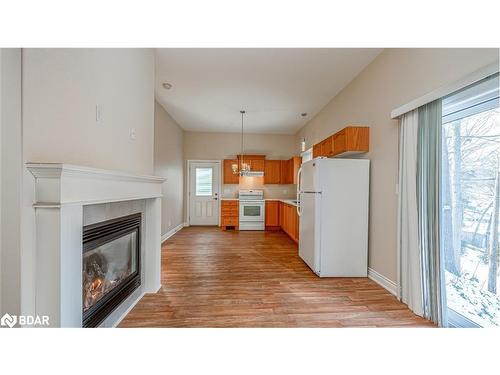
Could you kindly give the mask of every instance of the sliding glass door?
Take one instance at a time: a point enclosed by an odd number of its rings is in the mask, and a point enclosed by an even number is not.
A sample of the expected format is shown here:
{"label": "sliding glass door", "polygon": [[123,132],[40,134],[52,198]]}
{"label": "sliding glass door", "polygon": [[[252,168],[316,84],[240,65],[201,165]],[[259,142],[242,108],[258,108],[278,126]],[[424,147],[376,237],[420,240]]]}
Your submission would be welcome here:
{"label": "sliding glass door", "polygon": [[441,245],[444,259],[445,275],[446,302],[449,323],[453,326],[500,326],[500,275],[499,271],[500,183],[500,131],[499,80],[498,74],[443,99],[441,207]]}

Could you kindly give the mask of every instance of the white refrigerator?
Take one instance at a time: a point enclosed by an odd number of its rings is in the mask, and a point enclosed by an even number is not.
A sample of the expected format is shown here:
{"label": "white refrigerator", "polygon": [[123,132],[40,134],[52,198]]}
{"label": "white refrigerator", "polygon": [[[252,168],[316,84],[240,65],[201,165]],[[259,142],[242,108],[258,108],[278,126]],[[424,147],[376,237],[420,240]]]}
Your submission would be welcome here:
{"label": "white refrigerator", "polygon": [[340,159],[317,158],[303,163],[298,173],[297,196],[297,210],[299,217],[299,255],[310,268],[320,277],[367,277],[368,245],[369,180],[369,173],[370,161],[366,159]]}

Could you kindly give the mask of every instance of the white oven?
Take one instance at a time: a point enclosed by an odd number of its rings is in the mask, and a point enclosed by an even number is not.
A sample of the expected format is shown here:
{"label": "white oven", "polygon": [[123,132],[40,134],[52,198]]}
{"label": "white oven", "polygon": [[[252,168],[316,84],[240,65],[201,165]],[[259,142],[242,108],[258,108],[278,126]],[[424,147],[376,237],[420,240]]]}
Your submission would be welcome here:
{"label": "white oven", "polygon": [[259,190],[239,190],[239,230],[265,230],[265,202],[263,198],[263,191]]}

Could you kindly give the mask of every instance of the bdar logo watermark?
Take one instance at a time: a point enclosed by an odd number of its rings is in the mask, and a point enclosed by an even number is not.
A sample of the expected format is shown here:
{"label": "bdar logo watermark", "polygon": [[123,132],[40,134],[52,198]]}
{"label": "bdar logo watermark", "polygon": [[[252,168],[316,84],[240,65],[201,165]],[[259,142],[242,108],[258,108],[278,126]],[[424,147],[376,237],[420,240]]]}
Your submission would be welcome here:
{"label": "bdar logo watermark", "polygon": [[13,316],[7,313],[0,319],[0,325],[3,326],[7,326],[11,328],[17,323],[17,316]]}
{"label": "bdar logo watermark", "polygon": [[44,315],[43,316],[21,315],[17,316],[6,313],[0,319],[0,326],[13,328],[18,322],[20,326],[32,327],[39,326],[49,326],[49,317]]}

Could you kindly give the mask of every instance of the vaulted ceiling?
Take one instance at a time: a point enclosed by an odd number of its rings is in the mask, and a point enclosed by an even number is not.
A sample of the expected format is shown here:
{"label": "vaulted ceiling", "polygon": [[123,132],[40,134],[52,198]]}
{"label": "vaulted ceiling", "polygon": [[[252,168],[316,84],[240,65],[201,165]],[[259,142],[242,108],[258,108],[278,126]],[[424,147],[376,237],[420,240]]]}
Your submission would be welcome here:
{"label": "vaulted ceiling", "polygon": [[[258,133],[293,134],[318,112],[380,53],[381,49],[263,49],[156,49],[156,99],[183,129],[190,131],[230,132],[239,132],[241,127],[240,109],[246,110],[245,121],[245,132]],[[173,85],[170,89],[164,89],[163,82]],[[300,113],[308,113],[303,118]]]}

